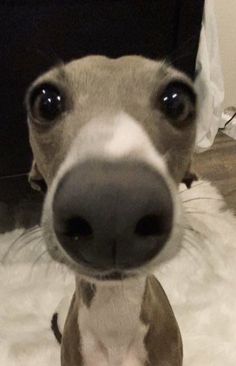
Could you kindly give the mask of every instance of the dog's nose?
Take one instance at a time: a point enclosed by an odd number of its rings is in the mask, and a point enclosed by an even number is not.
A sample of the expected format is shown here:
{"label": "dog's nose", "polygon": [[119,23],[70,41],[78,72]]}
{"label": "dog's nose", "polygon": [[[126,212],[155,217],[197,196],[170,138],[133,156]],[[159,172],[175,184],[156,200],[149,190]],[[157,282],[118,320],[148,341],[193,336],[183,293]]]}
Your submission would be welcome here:
{"label": "dog's nose", "polygon": [[60,182],[54,196],[53,207],[54,227],[57,238],[63,248],[74,260],[87,266],[102,270],[115,269],[126,269],[138,267],[150,260],[159,253],[167,241],[171,233],[173,218],[173,204],[169,189],[162,176],[143,163],[125,162],[114,162],[90,161],[76,166],[65,175]]}

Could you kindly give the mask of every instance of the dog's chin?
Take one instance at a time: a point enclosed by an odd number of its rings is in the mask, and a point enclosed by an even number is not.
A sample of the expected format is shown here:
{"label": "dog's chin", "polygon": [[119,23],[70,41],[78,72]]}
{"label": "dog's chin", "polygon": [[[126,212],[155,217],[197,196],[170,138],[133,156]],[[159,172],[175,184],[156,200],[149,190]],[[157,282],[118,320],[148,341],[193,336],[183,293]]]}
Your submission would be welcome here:
{"label": "dog's chin", "polygon": [[82,277],[88,281],[93,282],[109,283],[127,280],[129,279],[133,279],[141,275],[141,268],[133,269],[128,269],[130,268],[124,269],[111,268],[108,270],[100,270],[74,261],[73,259],[64,258],[60,261],[72,270],[76,276]]}

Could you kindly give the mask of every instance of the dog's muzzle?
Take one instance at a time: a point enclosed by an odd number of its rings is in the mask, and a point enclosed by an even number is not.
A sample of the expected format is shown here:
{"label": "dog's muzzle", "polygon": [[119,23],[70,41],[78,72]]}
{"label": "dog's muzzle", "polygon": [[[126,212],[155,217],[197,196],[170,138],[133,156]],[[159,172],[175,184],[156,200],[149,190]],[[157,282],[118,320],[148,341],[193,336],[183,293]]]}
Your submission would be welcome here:
{"label": "dog's muzzle", "polygon": [[170,191],[163,177],[145,163],[131,161],[107,162],[95,160],[80,163],[65,174],[59,183],[53,201],[53,211],[54,229],[59,243],[70,257],[77,262],[98,270],[122,270],[136,268],[143,265],[157,255],[163,248],[171,233],[173,221],[173,204]]}

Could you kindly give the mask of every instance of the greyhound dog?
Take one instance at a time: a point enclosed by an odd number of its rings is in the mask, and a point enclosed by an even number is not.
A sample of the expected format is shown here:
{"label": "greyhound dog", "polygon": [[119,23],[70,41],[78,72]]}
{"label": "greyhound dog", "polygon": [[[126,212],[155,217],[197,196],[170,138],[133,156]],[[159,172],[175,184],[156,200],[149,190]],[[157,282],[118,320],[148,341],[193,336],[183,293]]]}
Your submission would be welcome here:
{"label": "greyhound dog", "polygon": [[26,97],[30,138],[34,159],[30,177],[32,184],[39,184],[42,179],[48,187],[42,217],[42,228],[47,248],[53,259],[66,265],[76,274],[75,290],[63,332],[61,350],[61,366],[181,366],[183,357],[181,335],[171,307],[161,286],[152,273],[157,266],[175,256],[180,247],[183,234],[183,212],[178,195],[178,186],[188,172],[195,140],[196,124],[196,96],[192,83],[188,77],[166,64],[138,56],[125,56],[114,60],[103,56],[89,56],[54,68],[37,79],[30,87]]}

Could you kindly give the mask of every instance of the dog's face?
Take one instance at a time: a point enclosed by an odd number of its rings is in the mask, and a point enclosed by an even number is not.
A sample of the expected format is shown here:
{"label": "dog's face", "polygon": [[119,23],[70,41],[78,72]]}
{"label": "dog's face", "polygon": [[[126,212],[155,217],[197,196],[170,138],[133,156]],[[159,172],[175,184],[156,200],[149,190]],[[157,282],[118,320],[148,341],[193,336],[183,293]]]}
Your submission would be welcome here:
{"label": "dog's face", "polygon": [[103,279],[113,279],[137,274],[174,255],[180,246],[181,238],[181,207],[178,200],[177,189],[189,166],[195,138],[196,122],[196,97],[190,80],[182,74],[164,64],[136,56],[128,56],[113,60],[99,56],[90,56],[53,69],[39,78],[30,88],[26,97],[31,144],[37,169],[37,174],[41,174],[47,185],[48,189],[44,207],[42,223],[46,243],[53,258],[66,264],[82,275]]}

